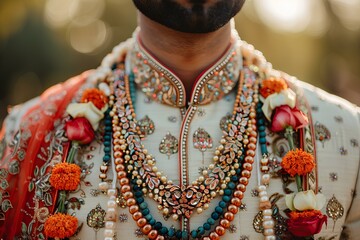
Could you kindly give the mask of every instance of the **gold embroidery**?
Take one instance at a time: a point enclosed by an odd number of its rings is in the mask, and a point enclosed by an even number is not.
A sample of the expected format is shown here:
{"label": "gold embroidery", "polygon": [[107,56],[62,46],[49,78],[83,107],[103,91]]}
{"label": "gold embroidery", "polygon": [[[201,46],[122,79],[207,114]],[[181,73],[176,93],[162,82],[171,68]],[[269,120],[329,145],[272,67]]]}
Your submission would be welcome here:
{"label": "gold embroidery", "polygon": [[333,230],[334,232],[336,221],[339,219],[344,215],[344,208],[341,204],[336,198],[334,195],[333,196],[329,201],[326,208],[326,213],[332,220],[333,218],[334,223]]}

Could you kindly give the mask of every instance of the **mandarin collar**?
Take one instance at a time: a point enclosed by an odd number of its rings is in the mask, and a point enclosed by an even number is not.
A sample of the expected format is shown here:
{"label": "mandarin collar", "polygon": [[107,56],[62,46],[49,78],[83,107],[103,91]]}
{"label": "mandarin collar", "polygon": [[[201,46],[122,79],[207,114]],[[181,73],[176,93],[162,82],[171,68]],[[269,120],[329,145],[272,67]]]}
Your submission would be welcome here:
{"label": "mandarin collar", "polygon": [[[128,53],[130,68],[135,77],[134,79],[137,86],[149,98],[160,103],[175,107],[186,107],[186,93],[185,88],[182,82],[176,74],[154,57],[141,43],[137,36],[134,46]],[[239,76],[239,72],[242,67],[242,58],[239,46],[239,40],[234,36],[231,44],[224,54],[212,65],[202,72],[197,78],[195,82],[191,93],[190,104],[199,105],[206,105],[221,99],[229,93],[237,84]]]}

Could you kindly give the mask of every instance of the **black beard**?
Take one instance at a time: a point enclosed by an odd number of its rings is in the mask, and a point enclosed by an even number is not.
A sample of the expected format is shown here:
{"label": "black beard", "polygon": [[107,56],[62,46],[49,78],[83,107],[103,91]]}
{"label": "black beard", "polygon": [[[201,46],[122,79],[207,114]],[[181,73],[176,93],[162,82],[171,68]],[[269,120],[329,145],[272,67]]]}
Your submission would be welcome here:
{"label": "black beard", "polygon": [[239,12],[245,1],[246,0],[220,0],[209,8],[204,8],[204,1],[199,0],[197,1],[191,1],[193,4],[191,9],[186,8],[183,6],[172,0],[159,0],[155,1],[147,0],[132,0],[140,12],[152,20],[172,29],[182,32],[191,33],[206,33],[215,31],[228,23],[232,17],[233,17]]}

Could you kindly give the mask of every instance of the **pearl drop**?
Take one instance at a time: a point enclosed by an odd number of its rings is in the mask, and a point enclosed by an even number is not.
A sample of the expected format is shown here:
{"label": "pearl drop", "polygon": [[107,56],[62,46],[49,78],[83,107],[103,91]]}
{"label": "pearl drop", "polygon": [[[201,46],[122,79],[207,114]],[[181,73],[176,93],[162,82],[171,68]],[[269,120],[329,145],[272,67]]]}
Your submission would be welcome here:
{"label": "pearl drop", "polygon": [[204,209],[208,209],[209,208],[209,204],[207,203],[205,204],[204,205]]}
{"label": "pearl drop", "polygon": [[210,195],[211,193],[211,197],[214,197],[212,198],[216,197],[216,192],[212,191],[211,191]]}
{"label": "pearl drop", "polygon": [[107,237],[113,237],[114,235],[114,230],[110,229],[105,229],[104,232],[104,236]]}
{"label": "pearl drop", "polygon": [[105,237],[104,240],[114,240],[114,238],[112,237]]}
{"label": "pearl drop", "polygon": [[207,175],[208,173],[207,169],[206,171],[205,169],[202,173],[203,175]]}
{"label": "pearl drop", "polygon": [[161,180],[164,184],[167,180],[168,179],[164,176],[163,177],[162,175]]}
{"label": "pearl drop", "polygon": [[268,216],[272,216],[273,211],[271,210],[273,209],[267,209],[263,210],[263,215]]}
{"label": "pearl drop", "polygon": [[203,210],[202,208],[197,208],[197,213],[200,214],[204,211]]}
{"label": "pearl drop", "polygon": [[203,176],[200,176],[198,180],[201,182],[203,182],[205,180]]}
{"label": "pearl drop", "polygon": [[264,229],[263,235],[264,234],[266,236],[274,235],[274,229],[270,228],[271,229]]}
{"label": "pearl drop", "polygon": [[158,169],[155,165],[152,169],[153,172],[157,172],[158,170]]}
{"label": "pearl drop", "polygon": [[141,185],[142,184],[142,180],[140,179],[139,179],[136,181],[137,185]]}
{"label": "pearl drop", "polygon": [[270,182],[270,178],[271,178],[269,174],[264,174],[262,177],[262,183],[264,184],[268,184]]}
{"label": "pearl drop", "polygon": [[228,188],[227,187],[227,185],[225,184],[221,184],[221,188],[224,189]]}
{"label": "pearl drop", "polygon": [[115,223],[112,221],[106,221],[105,224],[105,228],[110,229],[115,229]]}
{"label": "pearl drop", "polygon": [[107,182],[100,182],[99,185],[99,190],[106,191],[107,190],[109,186]]}
{"label": "pearl drop", "polygon": [[173,214],[172,216],[173,220],[177,220],[178,219],[178,215],[177,214]]}
{"label": "pearl drop", "polygon": [[219,195],[224,195],[224,190],[222,188],[219,192]]}
{"label": "pearl drop", "polygon": [[214,167],[214,164],[210,164],[209,167],[210,170],[214,169],[215,165]]}
{"label": "pearl drop", "polygon": [[263,226],[265,229],[269,229],[274,227],[275,224],[273,220],[268,220],[263,222]]}

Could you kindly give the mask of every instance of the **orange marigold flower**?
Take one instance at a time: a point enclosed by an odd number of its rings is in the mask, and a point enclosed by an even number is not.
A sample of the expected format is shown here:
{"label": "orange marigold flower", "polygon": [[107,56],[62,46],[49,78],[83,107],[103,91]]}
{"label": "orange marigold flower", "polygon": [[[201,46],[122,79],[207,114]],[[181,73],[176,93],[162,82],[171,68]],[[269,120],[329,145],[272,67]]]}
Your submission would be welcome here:
{"label": "orange marigold flower", "polygon": [[47,237],[54,238],[58,238],[62,239],[64,238],[68,238],[74,235],[78,227],[78,220],[77,218],[67,214],[57,213],[47,218],[44,225],[44,232]]}
{"label": "orange marigold flower", "polygon": [[293,211],[289,213],[289,217],[294,220],[300,219],[303,218],[310,218],[316,216],[322,216],[322,215],[321,211],[315,210],[308,210],[306,211]]}
{"label": "orange marigold flower", "polygon": [[84,91],[82,97],[81,102],[83,103],[92,102],[97,108],[101,110],[108,102],[108,99],[104,92],[100,90],[95,88],[91,88]]}
{"label": "orange marigold flower", "polygon": [[80,182],[81,172],[81,170],[79,166],[75,164],[63,163],[58,163],[60,164],[55,165],[53,169],[49,180],[51,185],[56,189],[59,190],[63,190],[72,191],[76,190]]}
{"label": "orange marigold flower", "polygon": [[260,94],[265,98],[272,94],[281,92],[283,90],[287,89],[288,87],[284,79],[280,78],[270,78],[262,81],[262,86],[260,90]]}
{"label": "orange marigold flower", "polygon": [[293,176],[298,175],[302,176],[310,172],[314,169],[315,166],[314,157],[310,154],[300,149],[296,149],[296,150],[289,151],[282,160],[281,165],[284,170],[293,177]]}

